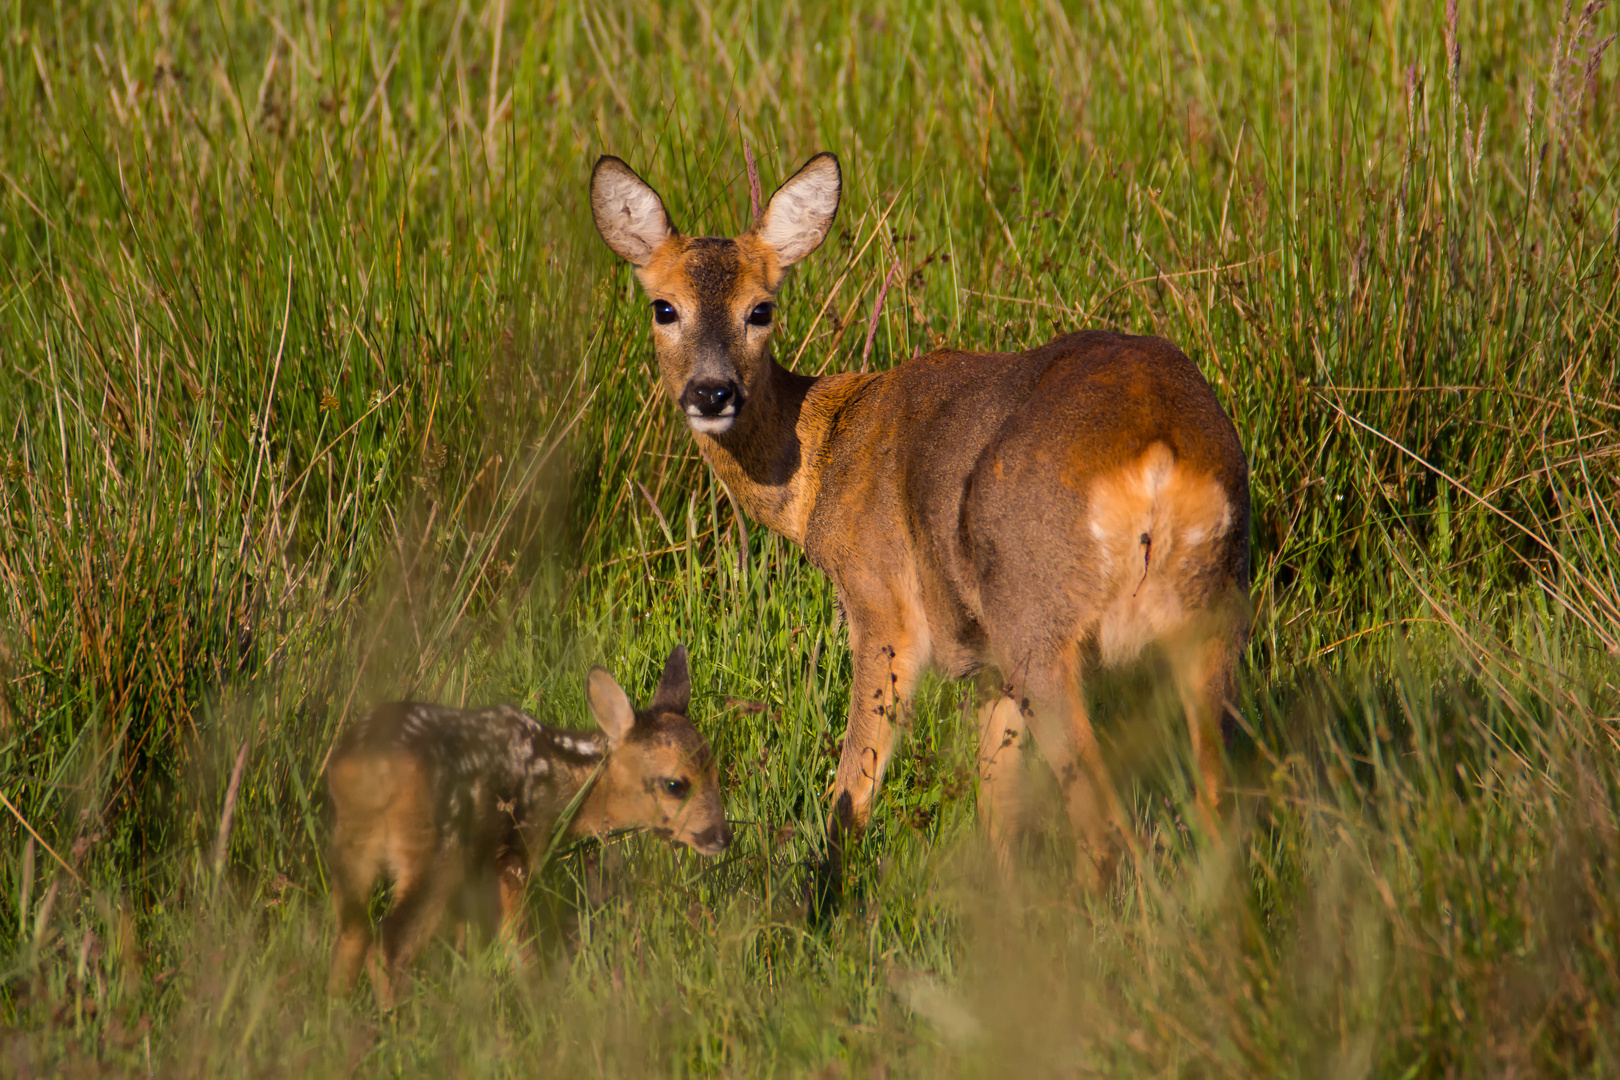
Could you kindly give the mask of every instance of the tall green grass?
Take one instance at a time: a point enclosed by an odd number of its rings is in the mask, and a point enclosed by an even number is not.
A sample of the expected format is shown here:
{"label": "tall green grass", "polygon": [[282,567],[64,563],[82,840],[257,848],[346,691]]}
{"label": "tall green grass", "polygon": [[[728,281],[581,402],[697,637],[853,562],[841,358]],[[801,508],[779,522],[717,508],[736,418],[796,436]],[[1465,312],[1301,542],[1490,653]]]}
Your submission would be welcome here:
{"label": "tall green grass", "polygon": [[[1616,385],[1620,212],[1614,8],[1544,5],[697,5],[206,3],[12,3],[0,15],[0,793],[0,1063],[13,1075],[238,1074],[1599,1075],[1620,1070],[1620,865],[1620,388]],[[1016,350],[1083,326],[1166,335],[1198,359],[1241,431],[1253,467],[1255,619],[1235,761],[1234,842],[1216,851],[1187,833],[1184,747],[1148,673],[1091,687],[1096,712],[1145,844],[1108,898],[1072,893],[1056,825],[1038,827],[1010,889],[988,871],[974,825],[970,686],[927,682],[853,871],[846,910],[818,928],[803,910],[848,693],[848,661],[828,585],[794,548],[738,517],[654,384],[643,299],[591,230],[584,185],[596,154],[618,153],[660,188],[683,230],[729,234],[746,225],[745,140],[771,186],[820,148],[840,153],[847,187],[836,232],[785,291],[779,354],[802,371],[884,367],[939,345]],[[329,946],[321,769],[334,732],[358,710],[390,697],[516,702],[557,723],[584,724],[583,671],[602,662],[643,697],[674,641],[693,648],[697,718],[720,752],[737,847],[712,864],[638,838],[565,850],[531,894],[538,960],[432,949],[412,997],[391,1015],[321,993]]]}

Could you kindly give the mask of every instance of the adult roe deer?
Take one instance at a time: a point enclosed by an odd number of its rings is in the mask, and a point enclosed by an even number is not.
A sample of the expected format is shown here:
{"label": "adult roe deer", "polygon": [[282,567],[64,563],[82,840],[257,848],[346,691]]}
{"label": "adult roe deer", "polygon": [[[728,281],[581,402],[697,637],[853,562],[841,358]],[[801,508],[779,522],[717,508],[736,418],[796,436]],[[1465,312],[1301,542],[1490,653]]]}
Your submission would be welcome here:
{"label": "adult roe deer", "polygon": [[352,988],[373,944],[367,906],[378,877],[392,878],[394,897],[381,925],[383,963],[372,970],[381,1007],[389,1008],[405,973],[452,903],[485,933],[512,932],[524,879],[549,842],[560,815],[581,795],[567,834],[573,836],[640,827],[709,855],[723,850],[732,838],[720,802],[716,769],[709,745],[686,716],[690,692],[686,649],[678,645],[669,656],[650,708],[639,713],[608,672],[594,667],[587,678],[587,699],[599,732],[552,729],[510,706],[471,711],[404,701],[380,706],[342,735],[327,766],[328,788],[335,815],[329,861],[339,929],[330,981],[333,993]]}
{"label": "adult roe deer", "polygon": [[842,179],[836,157],[822,152],[780,186],[746,232],[734,238],[688,238],[675,229],[658,194],[618,157],[601,156],[590,181],[594,222],[610,249],[632,264],[651,303],[656,354],[663,386],[685,414],[701,452],[747,514],[796,543],[831,577],[847,620],[854,662],[848,726],[834,785],[833,851],[863,826],[893,747],[893,719],[930,663],[954,678],[993,667],[1004,689],[980,709],[980,815],[1004,864],[1019,807],[1019,742],[1027,725],[1060,781],[1081,854],[1076,873],[1093,887],[1108,883],[1116,860],[1120,811],[1084,704],[1080,680],[1087,669],[1125,664],[1154,642],[1166,649],[1184,706],[1198,770],[1198,803],[1213,829],[1224,778],[1220,731],[1238,654],[1247,637],[1249,496],[1246,460],[1233,425],[1195,364],[1167,340],[1099,332],[1070,333],[1022,355],[934,351],[882,372],[804,376],[777,365],[770,350],[776,297],[788,269],[823,243],[838,209]]}

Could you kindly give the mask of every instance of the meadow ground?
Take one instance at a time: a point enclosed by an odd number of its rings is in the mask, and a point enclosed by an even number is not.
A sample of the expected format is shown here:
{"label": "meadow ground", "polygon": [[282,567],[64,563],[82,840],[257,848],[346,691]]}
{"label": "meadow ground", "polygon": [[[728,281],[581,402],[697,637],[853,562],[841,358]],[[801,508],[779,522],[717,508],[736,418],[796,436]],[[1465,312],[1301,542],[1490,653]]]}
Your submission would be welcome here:
{"label": "meadow ground", "polygon": [[[831,4],[358,3],[10,1],[0,12],[0,1067],[5,1075],[1539,1076],[1620,1074],[1620,382],[1620,67],[1616,7],[1549,3]],[[969,686],[926,682],[836,918],[806,920],[805,868],[819,853],[850,668],[827,583],[793,548],[738,518],[653,383],[645,303],[590,227],[585,183],[597,153],[622,155],[659,187],[686,230],[731,233],[745,225],[744,139],[770,187],[821,148],[841,154],[847,187],[836,233],[783,293],[780,355],[802,371],[890,365],[937,344],[1019,349],[1084,326],[1166,335],[1198,360],[1238,425],[1253,464],[1255,619],[1235,740],[1233,840],[1222,854],[1189,832],[1186,745],[1149,672],[1089,689],[1143,846],[1106,898],[1073,893],[1058,825],[1033,829],[1016,889],[989,873],[975,824]],[[674,641],[693,649],[697,720],[719,750],[738,843],[712,863],[641,837],[561,850],[529,895],[540,961],[430,949],[410,1000],[381,1018],[367,997],[329,1001],[322,765],[335,730],[369,702],[409,695],[458,703],[514,701],[557,723],[584,724],[583,672],[601,662],[643,696]]]}

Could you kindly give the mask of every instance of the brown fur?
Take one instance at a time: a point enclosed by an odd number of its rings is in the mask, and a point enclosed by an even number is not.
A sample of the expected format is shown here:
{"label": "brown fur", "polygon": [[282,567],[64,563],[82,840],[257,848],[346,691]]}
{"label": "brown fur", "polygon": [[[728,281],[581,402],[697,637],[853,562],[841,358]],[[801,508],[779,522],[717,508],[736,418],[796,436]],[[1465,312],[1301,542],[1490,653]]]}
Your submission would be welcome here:
{"label": "brown fur", "polygon": [[650,708],[638,714],[608,672],[594,668],[587,682],[589,704],[601,731],[589,733],[549,728],[507,705],[475,712],[406,702],[381,706],[343,734],[326,770],[334,821],[329,863],[339,928],[330,981],[334,993],[352,988],[372,946],[367,908],[373,888],[381,877],[393,880],[393,903],[381,923],[383,962],[371,970],[382,1007],[389,1008],[407,969],[449,908],[486,934],[514,932],[524,880],[555,831],[557,820],[584,787],[590,786],[567,829],[569,837],[640,827],[710,855],[724,849],[731,835],[722,813],[715,764],[708,744],[687,719],[689,688],[685,648],[676,647],[666,664],[663,678]]}
{"label": "brown fur", "polygon": [[822,241],[837,208],[837,159],[822,153],[783,185],[749,231],[733,240],[687,239],[674,230],[657,195],[616,158],[602,158],[593,177],[593,211],[605,240],[632,263],[655,308],[654,338],[664,388],[686,411],[701,452],[746,512],[796,543],[833,579],[848,620],[854,665],[849,724],[834,790],[837,819],[846,829],[863,825],[893,747],[893,721],[929,665],[956,677],[992,668],[1004,689],[981,713],[981,814],[1002,854],[1018,815],[1018,744],[1027,724],[1061,780],[1082,853],[1080,873],[1096,885],[1111,876],[1121,819],[1079,688],[1086,670],[1128,663],[1152,643],[1164,647],[1176,673],[1200,774],[1199,802],[1213,828],[1224,779],[1219,718],[1229,706],[1233,668],[1248,631],[1248,467],[1235,430],[1197,366],[1168,341],[1093,331],[1069,334],[1021,355],[935,351],[878,374],[797,375],[776,364],[768,347],[772,326],[751,325],[748,314],[773,300],[787,268]]}

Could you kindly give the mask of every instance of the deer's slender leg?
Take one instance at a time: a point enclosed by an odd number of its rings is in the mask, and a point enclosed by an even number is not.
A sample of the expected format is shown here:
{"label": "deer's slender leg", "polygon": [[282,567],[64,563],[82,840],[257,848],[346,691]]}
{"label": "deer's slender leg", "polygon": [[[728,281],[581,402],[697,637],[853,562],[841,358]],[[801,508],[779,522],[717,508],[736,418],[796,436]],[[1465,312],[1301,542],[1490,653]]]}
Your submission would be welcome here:
{"label": "deer's slender leg", "polygon": [[1023,808],[1024,763],[1021,743],[1027,722],[1016,700],[998,687],[993,695],[981,705],[979,719],[978,767],[980,782],[978,801],[978,815],[999,865],[1005,873],[1011,870],[1012,847],[1021,823]]}
{"label": "deer's slender leg", "polygon": [[1106,889],[1113,879],[1119,853],[1120,810],[1083,698],[1076,646],[1068,645],[1051,663],[1032,671],[1025,688],[1030,726],[1040,749],[1056,775],[1077,842],[1076,877],[1090,892]]}
{"label": "deer's slender leg", "polygon": [[848,726],[835,779],[834,796],[835,832],[859,832],[864,826],[894,747],[896,721],[903,722],[905,709],[927,657],[917,631],[895,625],[887,634],[870,633],[851,617],[850,634],[853,656],[853,674]]}
{"label": "deer's slender leg", "polygon": [[1222,718],[1233,697],[1233,675],[1238,647],[1230,635],[1216,634],[1202,637],[1172,652],[1178,688],[1186,716],[1193,755],[1198,774],[1197,801],[1201,818],[1211,837],[1219,842],[1221,835],[1221,803],[1227,780],[1223,753]]}

